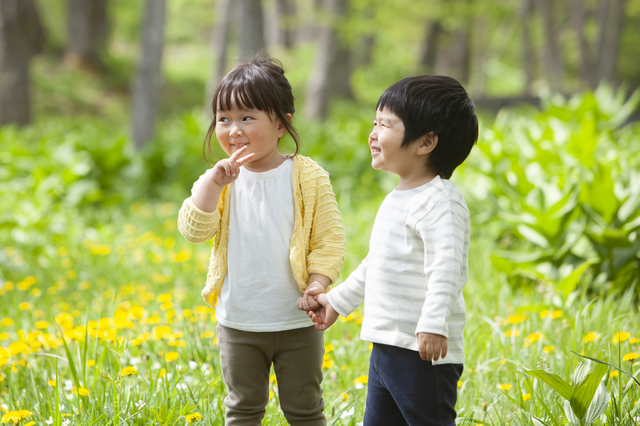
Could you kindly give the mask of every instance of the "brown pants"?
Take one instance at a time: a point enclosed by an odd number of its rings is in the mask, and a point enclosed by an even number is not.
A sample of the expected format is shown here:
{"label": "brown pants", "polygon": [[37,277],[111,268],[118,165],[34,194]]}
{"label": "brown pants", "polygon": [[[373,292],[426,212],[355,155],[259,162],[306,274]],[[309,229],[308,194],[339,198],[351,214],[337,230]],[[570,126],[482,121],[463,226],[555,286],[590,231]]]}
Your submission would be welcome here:
{"label": "brown pants", "polygon": [[226,411],[226,426],[251,426],[260,425],[268,402],[270,366],[273,362],[281,407],[287,421],[293,426],[326,426],[326,419],[323,413],[324,405],[321,386],[324,349],[323,332],[316,330],[314,326],[279,332],[246,332],[217,325],[223,378],[229,394],[225,399]]}

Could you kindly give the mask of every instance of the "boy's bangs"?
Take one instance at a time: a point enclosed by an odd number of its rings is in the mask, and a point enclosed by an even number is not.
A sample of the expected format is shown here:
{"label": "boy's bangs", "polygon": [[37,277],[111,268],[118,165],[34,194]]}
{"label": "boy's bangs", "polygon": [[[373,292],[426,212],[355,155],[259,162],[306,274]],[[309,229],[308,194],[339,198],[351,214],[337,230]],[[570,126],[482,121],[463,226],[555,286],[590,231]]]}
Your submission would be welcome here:
{"label": "boy's bangs", "polygon": [[401,94],[396,91],[390,90],[391,86],[381,95],[376,106],[376,110],[381,110],[385,109],[394,114],[404,121],[404,107],[405,103],[403,98]]}
{"label": "boy's bangs", "polygon": [[254,109],[271,113],[273,108],[267,97],[260,88],[253,84],[241,84],[244,82],[238,82],[226,85],[220,88],[217,103],[217,109],[221,111],[227,111],[231,109],[232,103],[235,103],[239,108],[246,109]]}

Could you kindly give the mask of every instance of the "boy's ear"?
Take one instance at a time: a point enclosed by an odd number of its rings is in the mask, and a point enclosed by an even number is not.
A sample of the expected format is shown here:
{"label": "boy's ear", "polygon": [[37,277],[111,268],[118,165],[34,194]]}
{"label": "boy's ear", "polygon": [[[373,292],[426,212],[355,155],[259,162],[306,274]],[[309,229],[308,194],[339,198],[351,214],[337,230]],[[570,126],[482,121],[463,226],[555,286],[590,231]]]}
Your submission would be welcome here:
{"label": "boy's ear", "polygon": [[420,138],[416,153],[418,155],[428,155],[434,150],[437,145],[438,141],[438,136],[433,134],[433,132],[430,132]]}

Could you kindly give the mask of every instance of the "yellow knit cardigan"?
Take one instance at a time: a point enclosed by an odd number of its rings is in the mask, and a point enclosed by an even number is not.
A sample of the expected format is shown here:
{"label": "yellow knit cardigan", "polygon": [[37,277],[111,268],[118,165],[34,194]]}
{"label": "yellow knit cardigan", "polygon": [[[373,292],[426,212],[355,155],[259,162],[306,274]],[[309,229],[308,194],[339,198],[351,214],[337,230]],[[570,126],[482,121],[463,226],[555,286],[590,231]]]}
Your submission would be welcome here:
{"label": "yellow knit cardigan", "polygon": [[[290,261],[294,277],[301,292],[304,292],[308,284],[310,274],[317,273],[328,277],[332,283],[337,279],[342,268],[345,255],[346,240],[341,218],[327,172],[314,161],[307,157],[296,155],[293,159],[294,216],[294,229],[290,246]],[[193,185],[192,196],[185,200],[179,212],[178,227],[182,235],[191,243],[201,243],[215,237],[209,269],[202,296],[207,303],[214,308],[227,271],[227,260],[229,225],[230,185],[224,188],[217,205],[217,209],[212,212],[204,212],[196,207],[192,199],[193,195],[198,189],[205,175],[203,175]]]}

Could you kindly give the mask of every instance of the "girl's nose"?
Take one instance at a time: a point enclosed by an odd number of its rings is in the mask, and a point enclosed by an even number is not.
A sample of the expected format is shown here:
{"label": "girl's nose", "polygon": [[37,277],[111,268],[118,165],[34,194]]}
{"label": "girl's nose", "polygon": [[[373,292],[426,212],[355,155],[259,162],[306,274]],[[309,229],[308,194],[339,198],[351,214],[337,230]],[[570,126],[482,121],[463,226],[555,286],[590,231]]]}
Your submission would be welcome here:
{"label": "girl's nose", "polygon": [[238,137],[243,135],[243,131],[236,125],[233,125],[230,131],[230,136],[233,137]]}

